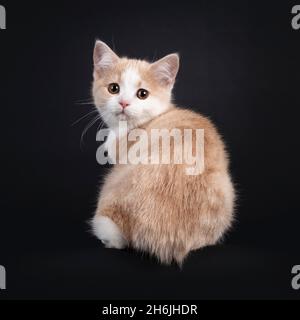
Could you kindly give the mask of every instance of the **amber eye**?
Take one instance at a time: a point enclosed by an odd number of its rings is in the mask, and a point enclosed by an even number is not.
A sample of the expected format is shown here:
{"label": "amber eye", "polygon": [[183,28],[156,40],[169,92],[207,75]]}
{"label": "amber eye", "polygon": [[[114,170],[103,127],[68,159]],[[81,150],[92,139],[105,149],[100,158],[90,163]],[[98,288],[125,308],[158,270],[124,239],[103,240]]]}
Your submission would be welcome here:
{"label": "amber eye", "polygon": [[147,98],[149,96],[149,92],[145,89],[139,89],[137,92],[137,96],[138,98],[143,100]]}
{"label": "amber eye", "polygon": [[119,85],[116,83],[111,83],[110,85],[109,83],[108,90],[111,94],[115,94],[119,93],[120,89]]}

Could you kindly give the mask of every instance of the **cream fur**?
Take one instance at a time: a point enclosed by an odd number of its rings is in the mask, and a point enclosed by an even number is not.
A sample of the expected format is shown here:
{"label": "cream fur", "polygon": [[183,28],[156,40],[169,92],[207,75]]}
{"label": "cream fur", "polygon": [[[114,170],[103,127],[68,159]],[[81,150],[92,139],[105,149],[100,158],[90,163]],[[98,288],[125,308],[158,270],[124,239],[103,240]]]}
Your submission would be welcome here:
{"label": "cream fur", "polygon": [[[148,252],[154,255],[163,263],[169,264],[174,260],[180,265],[189,252],[218,242],[232,224],[235,194],[228,170],[228,157],[221,138],[213,124],[205,117],[194,112],[178,108],[171,103],[171,94],[178,67],[178,56],[172,55],[153,64],[143,61],[121,58],[108,70],[95,68],[93,90],[95,103],[107,124],[114,130],[117,125],[119,118],[117,114],[119,110],[118,95],[113,96],[107,92],[107,84],[114,82],[119,83],[121,88],[120,95],[127,94],[130,101],[126,118],[130,124],[130,129],[138,127],[150,132],[151,129],[171,129],[176,128],[205,129],[205,172],[196,176],[185,175],[185,165],[116,165],[107,176],[100,194],[94,222],[94,233],[102,240],[109,240],[109,247],[123,247],[126,243],[139,250]],[[149,90],[150,94],[146,100],[138,100],[134,94],[140,87]],[[107,56],[107,49],[102,51],[98,42],[98,52],[104,51]],[[93,58],[101,61],[96,52]],[[111,52],[112,58],[116,54]]]}

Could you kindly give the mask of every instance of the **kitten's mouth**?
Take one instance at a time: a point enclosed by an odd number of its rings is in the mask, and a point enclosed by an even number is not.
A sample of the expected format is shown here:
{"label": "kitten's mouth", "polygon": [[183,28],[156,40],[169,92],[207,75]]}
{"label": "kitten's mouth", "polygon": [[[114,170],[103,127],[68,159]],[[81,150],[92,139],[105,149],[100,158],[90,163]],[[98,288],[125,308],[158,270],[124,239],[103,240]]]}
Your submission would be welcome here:
{"label": "kitten's mouth", "polygon": [[123,110],[116,113],[117,116],[126,116],[127,117],[128,116],[126,112],[125,114],[125,110]]}
{"label": "kitten's mouth", "polygon": [[128,117],[128,116],[125,112],[124,110],[117,112],[116,115],[118,118],[123,119],[127,119]]}

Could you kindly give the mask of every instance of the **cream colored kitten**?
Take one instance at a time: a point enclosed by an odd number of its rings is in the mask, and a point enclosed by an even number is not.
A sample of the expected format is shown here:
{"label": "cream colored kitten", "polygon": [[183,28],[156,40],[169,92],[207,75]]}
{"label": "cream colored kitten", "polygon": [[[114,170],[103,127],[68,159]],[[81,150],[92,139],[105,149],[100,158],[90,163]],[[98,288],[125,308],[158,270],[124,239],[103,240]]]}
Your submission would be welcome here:
{"label": "cream colored kitten", "polygon": [[[112,133],[118,132],[119,120],[127,120],[129,131],[138,127],[149,133],[152,129],[204,129],[204,152],[205,169],[201,175],[186,175],[185,165],[173,164],[166,165],[144,164],[116,164],[107,176],[99,198],[98,206],[93,222],[94,233],[107,247],[120,249],[129,246],[153,254],[163,263],[170,264],[173,260],[180,264],[190,251],[216,243],[230,226],[233,219],[234,191],[228,171],[228,160],[222,139],[212,123],[202,115],[175,107],[171,101],[172,90],[179,67],[179,58],[177,54],[171,54],[154,63],[118,57],[105,43],[97,40],[94,52],[94,74],[93,93],[95,104]],[[109,135],[106,143],[109,144],[111,139]]]}

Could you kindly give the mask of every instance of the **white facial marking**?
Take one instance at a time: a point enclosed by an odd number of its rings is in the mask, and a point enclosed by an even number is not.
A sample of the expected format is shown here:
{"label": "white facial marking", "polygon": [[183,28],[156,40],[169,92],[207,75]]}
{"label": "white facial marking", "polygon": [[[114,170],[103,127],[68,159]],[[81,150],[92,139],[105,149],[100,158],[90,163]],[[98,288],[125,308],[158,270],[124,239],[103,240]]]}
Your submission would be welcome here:
{"label": "white facial marking", "polygon": [[120,86],[121,84],[120,93],[120,100],[124,100],[129,102],[130,103],[136,97],[136,93],[138,89],[138,83],[141,81],[140,76],[137,71],[133,68],[127,68],[123,73],[121,76],[121,81]]}
{"label": "white facial marking", "polygon": [[[102,105],[99,104],[99,110],[103,119],[110,129],[117,129],[119,125],[119,121],[127,121],[129,130],[142,124],[154,118],[167,110],[170,106],[171,92],[171,88],[166,88],[166,92],[162,97],[157,96],[155,91],[151,93],[151,88],[148,87],[147,83],[139,72],[139,69],[134,66],[128,66],[122,73],[118,82],[120,89],[120,93],[111,95]],[[144,89],[149,91],[149,96],[145,99],[141,99],[137,97],[137,91],[140,89]],[[124,109],[120,104],[121,102],[129,104]]]}

